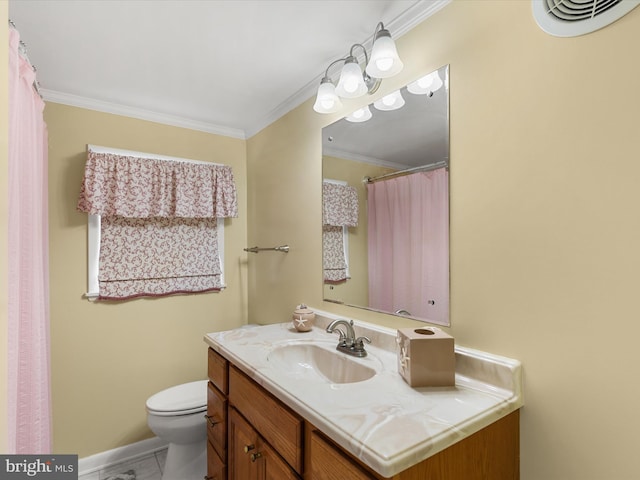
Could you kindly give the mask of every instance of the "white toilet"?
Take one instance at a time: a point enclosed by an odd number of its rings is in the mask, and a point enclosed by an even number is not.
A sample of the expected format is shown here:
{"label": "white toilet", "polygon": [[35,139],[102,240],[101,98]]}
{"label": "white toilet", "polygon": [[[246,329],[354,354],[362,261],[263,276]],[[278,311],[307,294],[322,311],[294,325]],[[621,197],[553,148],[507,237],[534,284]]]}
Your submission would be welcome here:
{"label": "white toilet", "polygon": [[159,438],[166,440],[169,444],[165,465],[163,471],[162,480],[201,480],[206,474],[206,421],[205,416],[207,405],[207,381],[203,380],[174,386],[150,396],[146,403],[148,426]]}

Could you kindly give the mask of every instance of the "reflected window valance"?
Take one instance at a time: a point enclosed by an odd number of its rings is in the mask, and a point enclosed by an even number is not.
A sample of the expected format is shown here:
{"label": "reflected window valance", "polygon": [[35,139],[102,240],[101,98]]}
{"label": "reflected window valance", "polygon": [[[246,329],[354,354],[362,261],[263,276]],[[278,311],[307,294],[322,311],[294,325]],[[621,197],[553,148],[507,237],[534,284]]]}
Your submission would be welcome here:
{"label": "reflected window valance", "polygon": [[153,217],[176,218],[222,218],[238,216],[237,195],[231,167],[213,164],[180,162],[89,151],[85,168],[85,172],[78,203],[78,210],[95,215],[107,215],[131,218],[149,218]]}
{"label": "reflected window valance", "polygon": [[323,224],[327,225],[347,227],[354,227],[358,225],[358,198],[356,189],[352,186],[339,184],[327,181],[323,181]]}

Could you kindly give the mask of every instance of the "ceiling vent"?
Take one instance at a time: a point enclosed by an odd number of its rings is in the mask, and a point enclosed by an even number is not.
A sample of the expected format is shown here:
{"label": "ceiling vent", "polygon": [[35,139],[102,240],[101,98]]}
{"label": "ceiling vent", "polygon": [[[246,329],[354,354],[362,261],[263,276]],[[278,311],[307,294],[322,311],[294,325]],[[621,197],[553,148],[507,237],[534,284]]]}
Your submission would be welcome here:
{"label": "ceiling vent", "polygon": [[622,17],[640,4],[640,0],[532,0],[533,14],[536,21],[542,30],[551,35],[562,37],[572,37],[587,34],[607,26]]}

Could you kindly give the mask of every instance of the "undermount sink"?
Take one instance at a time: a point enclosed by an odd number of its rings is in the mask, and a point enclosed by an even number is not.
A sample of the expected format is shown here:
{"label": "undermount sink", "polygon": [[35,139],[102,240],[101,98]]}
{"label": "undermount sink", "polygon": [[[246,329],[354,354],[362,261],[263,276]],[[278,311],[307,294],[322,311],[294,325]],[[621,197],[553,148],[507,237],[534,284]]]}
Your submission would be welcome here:
{"label": "undermount sink", "polygon": [[288,343],[274,347],[268,355],[267,360],[271,365],[298,379],[316,382],[343,384],[361,382],[372,378],[380,369],[380,361],[370,356],[363,359],[357,359],[346,355],[335,350],[335,346],[306,342],[304,343]]}

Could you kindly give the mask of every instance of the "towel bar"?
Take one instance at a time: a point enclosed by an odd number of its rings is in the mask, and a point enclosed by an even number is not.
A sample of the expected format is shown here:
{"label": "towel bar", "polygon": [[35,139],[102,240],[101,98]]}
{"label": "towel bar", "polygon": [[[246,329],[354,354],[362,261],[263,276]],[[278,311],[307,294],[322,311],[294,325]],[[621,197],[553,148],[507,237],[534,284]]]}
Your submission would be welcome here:
{"label": "towel bar", "polygon": [[255,246],[257,247],[244,248],[244,251],[253,253],[257,253],[260,251],[279,251],[284,253],[288,253],[289,251],[289,246],[287,245],[283,245],[281,246],[274,247],[268,248],[262,248]]}

